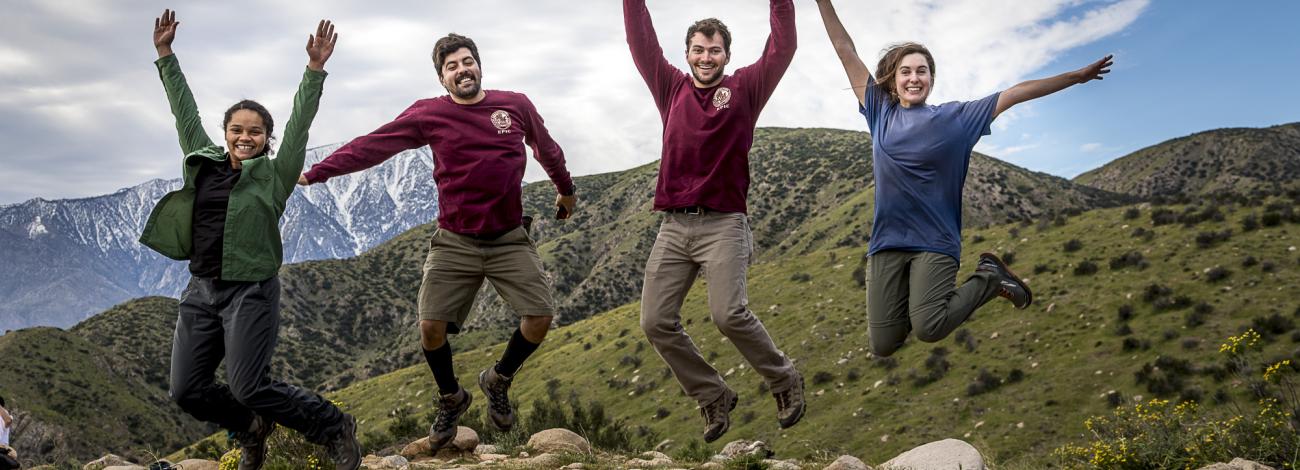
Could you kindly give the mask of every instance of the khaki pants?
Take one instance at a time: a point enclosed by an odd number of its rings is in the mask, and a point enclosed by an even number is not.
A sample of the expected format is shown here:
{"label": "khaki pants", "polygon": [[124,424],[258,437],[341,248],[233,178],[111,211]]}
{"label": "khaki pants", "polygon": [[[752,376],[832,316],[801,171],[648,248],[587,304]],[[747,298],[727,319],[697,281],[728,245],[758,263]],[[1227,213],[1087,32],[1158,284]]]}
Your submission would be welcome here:
{"label": "khaki pants", "polygon": [[970,317],[974,311],[996,295],[998,284],[995,273],[976,271],[958,288],[955,284],[959,264],[950,256],[940,253],[887,250],[878,252],[868,258],[867,275],[867,299],[871,353],[880,356],[889,356],[902,346],[909,332],[915,330],[917,339],[926,342],[936,342],[945,338]]}
{"label": "khaki pants", "polygon": [[669,213],[665,215],[647,263],[642,297],[641,326],[652,346],[668,365],[688,396],[704,406],[721,397],[727,386],[720,374],[705,359],[681,325],[680,308],[701,267],[705,272],[711,317],[718,330],[733,343],[751,366],[767,381],[772,391],[783,391],[795,385],[796,371],[793,364],[776,346],[761,322],[748,308],[746,277],[752,254],[752,237],[746,216],[740,213],[707,212],[697,215]]}
{"label": "khaki pants", "polygon": [[554,316],[554,303],[534,242],[522,226],[492,240],[482,240],[441,229],[437,229],[430,242],[430,250],[423,267],[423,278],[418,297],[419,319],[448,321],[448,333],[457,333],[464,324],[472,307],[473,301],[485,278],[490,281],[500,296],[521,316]]}

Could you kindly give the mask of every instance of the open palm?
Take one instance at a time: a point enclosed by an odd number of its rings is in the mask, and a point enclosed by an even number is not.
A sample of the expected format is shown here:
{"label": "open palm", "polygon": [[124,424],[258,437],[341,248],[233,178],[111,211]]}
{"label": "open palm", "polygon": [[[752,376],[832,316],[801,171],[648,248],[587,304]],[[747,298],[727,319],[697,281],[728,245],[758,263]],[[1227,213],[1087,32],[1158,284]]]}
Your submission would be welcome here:
{"label": "open palm", "polygon": [[1077,73],[1076,82],[1080,84],[1095,80],[1104,80],[1104,75],[1110,72],[1110,68],[1113,64],[1113,55],[1108,55],[1103,58],[1076,72]]}
{"label": "open palm", "polygon": [[153,35],[153,40],[156,48],[170,48],[175,36],[177,27],[179,23],[176,19],[175,12],[168,9],[163,12],[162,16],[155,19],[155,23]]}
{"label": "open palm", "polygon": [[332,54],[338,35],[334,31],[334,27],[331,21],[327,20],[321,20],[318,26],[316,33],[308,38],[306,49],[309,56],[309,67],[315,70],[323,70],[324,65]]}

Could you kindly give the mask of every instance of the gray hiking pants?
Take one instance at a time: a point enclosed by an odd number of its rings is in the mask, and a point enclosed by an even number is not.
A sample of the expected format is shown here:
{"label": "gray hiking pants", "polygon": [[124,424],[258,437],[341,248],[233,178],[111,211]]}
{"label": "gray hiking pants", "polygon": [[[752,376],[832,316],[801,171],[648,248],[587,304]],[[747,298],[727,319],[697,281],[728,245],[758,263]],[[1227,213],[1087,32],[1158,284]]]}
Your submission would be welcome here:
{"label": "gray hiking pants", "polygon": [[926,342],[936,342],[945,338],[960,326],[977,309],[996,295],[998,284],[995,273],[976,271],[958,288],[955,283],[959,266],[957,260],[948,255],[939,253],[887,250],[875,253],[868,258],[867,275],[867,303],[870,346],[872,353],[878,356],[889,356],[902,346],[909,332],[915,330],[917,339]]}
{"label": "gray hiking pants", "polygon": [[[309,441],[320,444],[342,431],[343,414],[337,407],[317,394],[271,379],[268,375],[278,335],[280,285],[277,276],[261,282],[239,282],[193,277],[182,295],[172,349],[170,396],[186,412],[201,420],[215,423],[231,431],[247,431],[256,413],[303,434]],[[215,372],[224,358],[227,384],[215,383]]]}
{"label": "gray hiking pants", "polygon": [[768,383],[773,392],[783,391],[795,385],[798,376],[793,364],[776,346],[762,323],[748,307],[747,289],[747,271],[752,255],[752,236],[745,213],[706,212],[701,214],[666,213],[646,265],[640,324],[650,343],[669,367],[688,396],[704,406],[721,397],[727,386],[721,375],[703,356],[681,325],[681,307],[701,268],[705,271],[708,290],[708,301],[713,323],[735,346],[748,362]]}

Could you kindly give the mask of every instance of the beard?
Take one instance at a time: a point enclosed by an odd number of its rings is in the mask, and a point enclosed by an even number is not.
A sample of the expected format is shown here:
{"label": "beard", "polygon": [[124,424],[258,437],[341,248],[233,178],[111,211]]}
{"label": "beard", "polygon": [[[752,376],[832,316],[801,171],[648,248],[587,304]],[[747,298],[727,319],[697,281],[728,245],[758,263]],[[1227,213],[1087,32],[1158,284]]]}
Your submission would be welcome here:
{"label": "beard", "polygon": [[712,86],[718,84],[724,76],[724,69],[718,67],[712,80],[713,81],[706,81],[699,73],[695,67],[691,67],[691,73],[696,81],[705,85],[706,86]]}
{"label": "beard", "polygon": [[[451,85],[444,85],[448,92],[458,98],[466,100],[476,97],[481,92],[481,82],[479,78],[469,74],[463,74],[457,76]],[[461,79],[467,77],[472,78],[472,86],[468,89],[462,89],[458,84]]]}

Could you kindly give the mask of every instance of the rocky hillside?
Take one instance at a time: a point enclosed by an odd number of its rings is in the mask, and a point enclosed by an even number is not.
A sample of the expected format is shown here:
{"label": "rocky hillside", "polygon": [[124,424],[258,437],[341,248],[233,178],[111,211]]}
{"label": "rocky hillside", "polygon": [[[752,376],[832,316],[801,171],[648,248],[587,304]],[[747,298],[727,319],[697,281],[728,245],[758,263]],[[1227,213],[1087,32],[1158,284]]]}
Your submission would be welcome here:
{"label": "rocky hillside", "polygon": [[1279,193],[1300,188],[1300,122],[1264,128],[1232,128],[1207,131],[1171,140],[1133,153],[1115,160],[1099,168],[1079,175],[1073,182],[1096,188],[1146,199],[1158,197],[1179,200],[1217,194],[1248,196]]}

